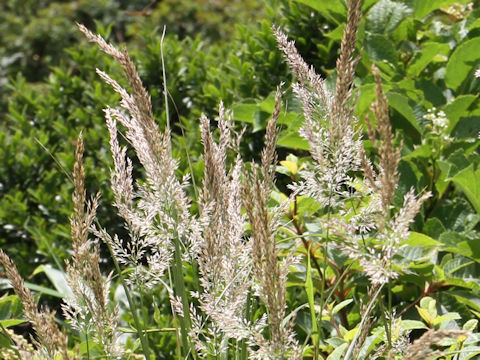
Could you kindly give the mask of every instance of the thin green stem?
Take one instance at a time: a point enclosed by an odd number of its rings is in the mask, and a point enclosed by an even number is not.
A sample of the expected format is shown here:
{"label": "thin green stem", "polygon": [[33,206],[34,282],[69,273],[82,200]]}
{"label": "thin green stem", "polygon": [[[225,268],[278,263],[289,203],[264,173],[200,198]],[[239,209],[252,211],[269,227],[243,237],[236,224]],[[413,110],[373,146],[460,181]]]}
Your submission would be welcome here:
{"label": "thin green stem", "polygon": [[121,283],[125,291],[127,298],[131,311],[135,324],[138,336],[140,340],[145,357],[148,360],[150,360],[150,350],[149,346],[148,339],[145,335],[137,313],[137,308],[132,296],[131,295],[129,288],[126,283],[119,265],[117,260],[114,255],[113,251],[110,245],[107,241],[106,243],[109,251],[113,261]]}
{"label": "thin green stem", "polygon": [[182,301],[184,317],[179,318],[180,322],[181,340],[184,353],[185,354],[189,353],[189,347],[188,336],[189,330],[191,326],[189,312],[190,312],[188,300],[186,296],[185,287],[183,281],[183,273],[182,269],[183,267],[180,252],[180,247],[179,240],[180,239],[176,238],[173,240],[175,249],[174,252],[174,261],[172,265],[173,279],[174,284],[175,288],[175,294],[180,297]]}
{"label": "thin green stem", "polygon": [[380,304],[380,308],[381,314],[384,324],[386,335],[387,342],[388,346],[388,349],[390,349],[392,345],[391,340],[391,323],[389,319],[387,319],[391,317],[389,316],[387,316],[386,310],[384,305],[382,301],[380,301],[379,304]]}
{"label": "thin green stem", "polygon": [[87,358],[88,360],[90,359],[89,346],[89,341],[88,334],[86,331],[85,335],[86,345],[87,354]]}
{"label": "thin green stem", "polygon": [[357,341],[361,334],[364,325],[369,316],[369,315],[373,308],[375,302],[377,298],[381,292],[383,288],[384,284],[382,284],[371,299],[366,311],[362,318],[358,328],[355,334],[355,336],[351,343],[343,360],[349,360],[351,357]]}
{"label": "thin green stem", "polygon": [[[174,324],[176,331],[175,330],[176,336],[176,340],[177,340],[176,344],[177,358],[180,359],[181,357],[181,348],[180,341],[181,343],[180,335],[178,329],[177,319],[177,315],[172,305],[172,311]],[[170,266],[167,270],[168,271],[168,275],[170,287],[171,290],[173,287],[173,283]]]}
{"label": "thin green stem", "polygon": [[[325,294],[326,282],[327,260],[328,254],[329,232],[329,228],[327,228],[326,237],[323,248],[323,274],[321,274],[322,278],[321,284],[320,303],[320,315],[317,321],[317,326],[319,334],[320,335],[322,328],[322,316],[325,304]],[[331,215],[331,201],[333,196],[333,192],[330,192],[327,206],[328,210],[327,217],[327,225],[330,221]],[[319,347],[320,336],[317,337],[318,342],[314,347]]]}
{"label": "thin green stem", "polygon": [[161,54],[162,64],[163,82],[164,94],[165,102],[166,122],[166,126],[168,131],[170,131],[170,120],[169,113],[168,98],[168,94],[166,78],[164,55],[163,47],[164,39],[166,31],[166,26],[164,26],[162,35],[161,40]]}

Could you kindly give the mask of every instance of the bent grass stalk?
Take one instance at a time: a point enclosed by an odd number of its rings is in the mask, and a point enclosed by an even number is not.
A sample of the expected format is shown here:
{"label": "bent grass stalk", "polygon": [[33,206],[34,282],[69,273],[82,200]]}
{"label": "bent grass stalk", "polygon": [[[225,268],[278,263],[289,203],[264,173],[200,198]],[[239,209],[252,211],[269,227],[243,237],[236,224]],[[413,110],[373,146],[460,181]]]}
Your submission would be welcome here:
{"label": "bent grass stalk", "polygon": [[372,311],[375,303],[384,286],[383,283],[376,292],[370,301],[368,306],[364,314],[358,327],[354,337],[347,351],[343,360],[349,360],[353,353],[356,343],[360,336],[363,329],[363,327],[369,316],[371,311]]}

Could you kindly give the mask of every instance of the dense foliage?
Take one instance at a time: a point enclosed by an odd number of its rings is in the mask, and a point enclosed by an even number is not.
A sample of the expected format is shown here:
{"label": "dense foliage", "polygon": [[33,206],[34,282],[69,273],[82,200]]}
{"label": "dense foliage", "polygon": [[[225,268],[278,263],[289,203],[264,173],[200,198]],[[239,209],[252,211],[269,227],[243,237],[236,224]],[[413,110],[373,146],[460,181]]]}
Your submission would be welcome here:
{"label": "dense foliage", "polygon": [[[395,242],[393,254],[386,256],[382,225],[376,223],[361,236],[363,245],[380,261],[362,262],[345,226],[358,222],[356,211],[370,215],[370,208],[378,205],[361,167],[350,167],[341,191],[350,205],[322,202],[318,194],[297,184],[323,181],[318,155],[306,130],[299,131],[309,117],[293,83],[302,79],[278,48],[272,25],[278,26],[293,41],[304,60],[325,79],[324,88],[334,93],[342,75],[336,63],[347,22],[347,1],[271,0],[265,8],[254,1],[216,1],[178,2],[44,1],[19,7],[15,0],[0,4],[0,27],[7,36],[0,39],[0,108],[2,121],[0,137],[0,247],[14,260],[22,275],[36,277],[26,286],[37,293],[38,301],[57,308],[61,298],[72,297],[71,279],[81,273],[83,266],[71,259],[72,239],[69,218],[74,210],[71,200],[75,181],[70,174],[74,166],[76,138],[81,131],[85,144],[85,185],[88,194],[102,193],[96,214],[102,227],[124,239],[138,231],[124,226],[125,217],[112,211],[112,203],[121,208],[110,183],[110,170],[119,166],[112,161],[103,109],[108,105],[115,109],[121,97],[100,79],[93,69],[99,68],[131,91],[131,79],[122,80],[122,68],[117,62],[84,40],[74,24],[80,22],[114,43],[125,43],[150,96],[156,124],[164,130],[168,118],[172,131],[172,157],[179,160],[171,178],[191,174],[190,185],[183,191],[192,201],[187,210],[200,222],[218,213],[208,207],[208,179],[206,147],[209,130],[203,119],[201,132],[199,119],[203,113],[221,127],[210,140],[232,137],[226,157],[226,177],[234,190],[236,151],[246,162],[244,176],[251,189],[256,189],[254,162],[264,161],[261,155],[270,120],[275,117],[280,127],[277,152],[279,159],[274,188],[265,200],[271,213],[291,198],[275,232],[279,264],[288,262],[283,326],[294,332],[304,358],[402,358],[407,345],[422,336],[423,343],[430,341],[447,354],[429,353],[430,358],[468,359],[479,355],[477,324],[480,313],[480,173],[478,152],[480,125],[479,88],[480,8],[476,2],[440,0],[364,0],[354,49],[358,60],[354,82],[354,96],[342,105],[353,108],[362,147],[381,180],[386,142],[399,151],[397,183],[383,222],[393,224],[407,209],[409,189],[423,197],[407,238]],[[108,299],[119,305],[123,346],[131,352],[166,359],[181,355],[206,354],[207,358],[246,358],[253,353],[260,358],[275,358],[275,322],[268,317],[264,343],[249,344],[252,338],[239,339],[217,324],[209,329],[206,324],[218,321],[207,311],[206,284],[208,261],[185,250],[184,259],[177,256],[182,246],[172,238],[171,278],[162,277],[169,286],[152,285],[135,288],[135,280],[125,283],[135,269],[121,262],[122,271],[111,279]],[[0,300],[0,324],[5,328],[21,324],[30,311],[21,296],[11,295],[9,282],[1,278],[4,295]],[[82,326],[75,327],[73,306],[68,324],[69,348],[83,357],[109,354]],[[267,281],[254,271],[256,283],[233,283],[251,290],[246,319],[260,325],[263,312],[271,315],[270,298],[258,288]],[[205,330],[197,344],[185,331],[195,331],[197,318],[171,316],[178,300],[186,314],[190,303],[205,312]],[[143,179],[138,185],[147,194],[153,178],[141,155],[131,149],[127,152],[133,163],[133,177]],[[262,196],[243,190],[244,207],[250,221],[242,240],[259,232],[254,199]],[[379,83],[387,103],[394,138],[383,135]],[[118,265],[103,243],[99,256],[103,277]],[[226,135],[225,125],[220,100],[232,111],[236,132]],[[387,281],[378,280],[381,259],[388,270]],[[14,344],[5,330],[0,338],[3,347]],[[246,127],[239,147],[233,146],[235,134]],[[280,111],[278,85],[283,82],[283,106]],[[283,342],[287,350],[293,354],[293,343]],[[269,343],[271,355],[259,353]],[[162,41],[162,25],[167,24],[167,34]],[[164,96],[164,80],[168,89],[168,105]],[[94,236],[107,238],[98,228]],[[228,294],[229,286],[215,290]],[[278,277],[286,276],[278,264]],[[304,91],[316,88],[306,82]],[[261,178],[270,176],[264,167]],[[58,319],[65,325],[65,312]],[[227,343],[217,345],[218,336]]]}

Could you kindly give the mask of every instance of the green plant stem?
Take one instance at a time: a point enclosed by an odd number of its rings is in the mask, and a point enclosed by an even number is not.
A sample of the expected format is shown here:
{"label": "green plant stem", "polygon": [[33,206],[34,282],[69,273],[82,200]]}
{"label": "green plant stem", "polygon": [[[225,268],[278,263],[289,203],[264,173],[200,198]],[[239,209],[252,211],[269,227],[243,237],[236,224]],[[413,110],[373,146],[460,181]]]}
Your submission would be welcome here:
{"label": "green plant stem", "polygon": [[90,358],[89,348],[89,344],[88,333],[85,333],[86,346],[87,350],[87,359],[89,360]]}
{"label": "green plant stem", "polygon": [[[171,307],[173,318],[173,320],[175,328],[176,344],[177,358],[180,359],[181,357],[181,348],[180,341],[181,343],[180,335],[178,329],[177,319],[177,315],[172,305]],[[167,270],[169,279],[170,289],[174,288],[173,287],[173,282],[171,273],[171,269],[169,266]]]}
{"label": "green plant stem", "polygon": [[[251,292],[249,291],[247,295],[246,306],[245,314],[245,318],[248,322],[249,321],[253,319],[250,319],[251,315],[251,305],[252,301],[251,296]],[[248,358],[247,346],[246,341],[247,340],[243,339],[241,341],[241,348],[240,353],[239,360],[247,360]]]}
{"label": "green plant stem", "polygon": [[[184,355],[186,356],[190,353],[195,354],[195,352],[191,350],[190,345],[188,339],[188,335],[190,331],[191,327],[190,311],[188,299],[183,280],[183,266],[181,258],[181,254],[180,239],[176,235],[173,240],[174,245],[175,249],[174,252],[174,261],[172,265],[173,275],[173,282],[175,286],[175,294],[182,299],[183,310],[184,316],[180,317],[181,335],[182,345],[184,349]],[[195,355],[192,356],[196,359]]]}
{"label": "green plant stem", "polygon": [[294,200],[294,212],[292,218],[293,224],[297,233],[300,238],[301,236],[301,240],[306,250],[310,253],[310,257],[313,261],[314,265],[318,272],[320,277],[324,276],[323,275],[321,271],[321,268],[315,255],[314,251],[311,246],[311,242],[306,239],[303,235],[303,231],[301,226],[298,222],[296,218],[298,210],[297,197],[297,195],[295,195]]}
{"label": "green plant stem", "polygon": [[374,296],[372,298],[369,304],[365,313],[362,318],[359,326],[357,330],[354,338],[351,343],[343,360],[349,360],[353,353],[353,351],[360,335],[365,322],[373,308],[375,302],[377,298],[381,292],[384,286],[384,284],[382,284],[376,292]]}
{"label": "green plant stem", "polygon": [[[326,239],[323,248],[323,272],[321,284],[320,305],[320,318],[317,322],[318,332],[319,330],[319,335],[322,330],[322,316],[325,304],[325,298],[326,280],[327,260],[328,252],[329,234],[329,230],[327,227]],[[328,210],[327,219],[327,223],[329,223],[331,215],[331,200],[334,193],[330,192],[327,206]],[[319,343],[314,345],[319,348]],[[318,356],[314,358],[317,360]],[[318,339],[321,337],[319,336]]]}
{"label": "green plant stem", "polygon": [[389,315],[387,320],[385,305],[384,307],[384,305],[382,301],[379,302],[380,305],[381,315],[383,319],[386,335],[387,343],[388,345],[387,349],[391,349],[392,345],[391,338],[391,312]]}
{"label": "green plant stem", "polygon": [[106,243],[112,259],[114,263],[115,268],[119,276],[121,284],[123,285],[131,311],[135,324],[136,328],[142,347],[146,360],[150,360],[150,352],[148,340],[143,331],[137,312],[137,308],[132,296],[131,297],[130,291],[125,281],[118,263],[111,248],[110,244]]}
{"label": "green plant stem", "polygon": [[165,102],[166,122],[166,126],[168,131],[170,132],[170,120],[169,113],[168,98],[168,94],[166,78],[164,55],[163,47],[164,39],[166,31],[166,26],[164,26],[162,35],[161,40],[161,52],[162,66],[163,80],[164,96]]}

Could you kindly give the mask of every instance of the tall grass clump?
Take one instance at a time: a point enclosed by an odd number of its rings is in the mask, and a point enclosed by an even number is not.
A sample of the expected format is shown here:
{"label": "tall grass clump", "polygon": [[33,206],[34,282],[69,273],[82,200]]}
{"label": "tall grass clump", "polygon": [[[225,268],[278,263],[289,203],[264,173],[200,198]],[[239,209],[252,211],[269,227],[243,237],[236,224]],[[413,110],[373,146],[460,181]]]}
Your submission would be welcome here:
{"label": "tall grass clump", "polygon": [[[244,162],[239,152],[243,131],[236,129],[231,113],[220,102],[216,131],[206,116],[200,118],[204,171],[201,186],[193,192],[189,176],[179,177],[178,161],[172,157],[170,126],[162,131],[153,116],[151,100],[127,51],[118,49],[79,24],[86,37],[118,62],[124,71],[128,89],[98,68],[98,75],[121,96],[120,105],[104,109],[113,160],[111,183],[116,211],[123,221],[125,230],[122,234],[111,234],[96,217],[99,195],[87,200],[82,159],[84,149],[82,135],[77,139],[73,174],[74,190],[74,212],[71,218],[72,255],[66,266],[66,280],[72,293],[63,299],[62,311],[70,339],[58,328],[53,311],[39,309],[11,260],[0,249],[0,260],[13,287],[24,307],[24,315],[34,328],[33,347],[8,330],[13,355],[36,359],[104,358],[109,359],[138,358],[155,359],[162,350],[157,345],[160,334],[168,334],[167,339],[175,341],[175,350],[165,356],[180,359],[324,359],[384,359],[423,358],[441,353],[432,348],[448,338],[468,337],[465,330],[430,327],[418,340],[412,341],[407,327],[392,304],[392,285],[405,271],[404,253],[410,234],[409,227],[431,193],[415,194],[413,189],[398,195],[399,167],[402,143],[395,141],[379,68],[372,66],[371,72],[375,80],[375,100],[371,106],[372,119],[365,119],[366,132],[374,154],[370,160],[365,149],[361,123],[355,116],[354,76],[359,57],[356,50],[361,11],[361,0],[348,0],[348,15],[338,60],[335,88],[330,90],[321,76],[302,59],[294,44],[280,28],[273,29],[278,45],[297,80],[292,87],[301,104],[305,121],[299,133],[309,142],[310,158],[298,168],[298,175],[288,187],[289,195],[275,203],[277,163],[276,145],[282,108],[282,83],[277,88],[272,116],[266,127],[265,142],[260,164]],[[116,269],[106,274],[101,271],[100,242],[108,248]],[[159,328],[158,299],[168,299],[170,311]],[[297,204],[305,198],[312,199],[311,211],[302,216]],[[117,285],[123,289],[128,304],[120,304],[112,292]],[[350,319],[345,310],[355,300],[359,317]],[[348,297],[356,281],[364,287]],[[435,302],[424,303],[434,313]],[[395,196],[402,198],[400,206],[395,204]],[[300,272],[302,281],[293,281]],[[73,343],[79,338],[82,346]]]}

